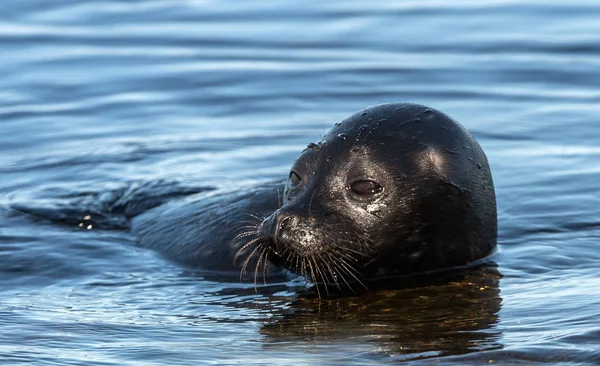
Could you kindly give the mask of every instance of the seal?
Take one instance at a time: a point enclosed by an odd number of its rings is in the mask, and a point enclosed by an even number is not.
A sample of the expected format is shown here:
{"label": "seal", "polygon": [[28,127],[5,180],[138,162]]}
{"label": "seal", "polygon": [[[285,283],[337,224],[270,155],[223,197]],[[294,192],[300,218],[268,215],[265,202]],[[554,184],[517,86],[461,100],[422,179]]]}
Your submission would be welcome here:
{"label": "seal", "polygon": [[263,253],[271,263],[311,278],[318,283],[353,286],[356,282],[363,285],[370,281],[412,274],[419,274],[467,265],[491,254],[496,247],[497,229],[496,200],[488,161],[481,147],[467,130],[451,118],[434,109],[414,104],[384,104],[365,109],[339,123],[317,143],[310,143],[292,166],[285,188],[282,206],[260,223],[255,238],[241,249],[254,245],[258,247],[253,253]]}
{"label": "seal", "polygon": [[[175,259],[197,267],[210,269],[263,272],[274,265],[311,279],[314,283],[348,288],[367,287],[374,281],[469,266],[495,251],[497,234],[496,202],[492,178],[486,156],[478,143],[464,127],[440,111],[418,104],[396,103],[369,107],[336,124],[319,142],[309,144],[293,164],[286,182],[264,184],[241,192],[209,193],[160,206],[134,219],[132,229],[144,246],[156,249]],[[242,229],[237,232],[231,228],[235,226]]]}

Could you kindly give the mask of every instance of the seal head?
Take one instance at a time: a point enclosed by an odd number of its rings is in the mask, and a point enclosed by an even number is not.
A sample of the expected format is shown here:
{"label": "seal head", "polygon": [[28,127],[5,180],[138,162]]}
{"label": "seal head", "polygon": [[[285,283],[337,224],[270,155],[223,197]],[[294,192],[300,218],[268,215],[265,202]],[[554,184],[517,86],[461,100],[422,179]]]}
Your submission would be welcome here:
{"label": "seal head", "polygon": [[497,227],[496,204],[492,179],[486,156],[477,142],[464,127],[443,113],[421,105],[409,104],[385,104],[367,108],[338,123],[320,142],[309,144],[292,166],[285,188],[281,207],[264,220],[258,229],[259,245],[265,246],[270,262],[307,277],[318,283],[352,286],[374,280],[433,271],[467,265],[492,253],[496,247]]}

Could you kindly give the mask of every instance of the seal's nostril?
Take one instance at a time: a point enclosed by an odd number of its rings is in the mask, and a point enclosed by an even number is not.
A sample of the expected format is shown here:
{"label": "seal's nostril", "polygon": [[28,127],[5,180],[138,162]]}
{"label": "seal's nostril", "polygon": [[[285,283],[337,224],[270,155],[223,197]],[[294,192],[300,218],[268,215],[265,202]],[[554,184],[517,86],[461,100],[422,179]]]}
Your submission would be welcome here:
{"label": "seal's nostril", "polygon": [[291,224],[291,218],[290,216],[286,216],[280,220],[278,229],[281,230],[285,230],[285,228]]}
{"label": "seal's nostril", "polygon": [[290,228],[292,225],[292,221],[293,221],[291,216],[285,216],[279,218],[277,227],[276,231],[276,235],[277,239],[279,239],[287,232],[289,232]]}

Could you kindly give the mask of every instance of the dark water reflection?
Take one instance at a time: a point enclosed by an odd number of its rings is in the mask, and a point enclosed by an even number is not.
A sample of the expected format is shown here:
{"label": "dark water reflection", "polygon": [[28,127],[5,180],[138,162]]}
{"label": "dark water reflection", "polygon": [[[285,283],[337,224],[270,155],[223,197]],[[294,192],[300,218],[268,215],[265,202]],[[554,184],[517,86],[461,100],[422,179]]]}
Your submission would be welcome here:
{"label": "dark water reflection", "polygon": [[359,297],[349,297],[323,301],[316,299],[300,298],[292,302],[282,317],[264,325],[260,330],[270,342],[288,344],[304,344],[308,346],[336,348],[340,344],[350,342],[360,344],[364,343],[371,346],[373,356],[397,361],[442,356],[458,355],[487,350],[501,349],[501,331],[496,326],[501,303],[499,284],[500,274],[493,268],[487,268],[446,284],[391,291],[380,291]]}
{"label": "dark water reflection", "polygon": [[[332,364],[346,365],[402,362],[422,364],[600,363],[600,193],[600,90],[600,7],[596,1],[577,0],[566,3],[534,1],[474,1],[266,2],[162,1],[10,1],[3,2],[0,23],[0,364],[32,363],[53,365]],[[499,252],[493,257],[498,266],[436,285],[318,301],[308,295],[299,279],[275,278],[268,284],[255,287],[252,281],[184,269],[134,245],[136,239],[126,231],[129,218],[148,208],[175,198],[212,189],[227,190],[283,178],[299,152],[340,119],[368,105],[401,101],[429,104],[458,119],[477,137],[490,159],[499,205]]]}

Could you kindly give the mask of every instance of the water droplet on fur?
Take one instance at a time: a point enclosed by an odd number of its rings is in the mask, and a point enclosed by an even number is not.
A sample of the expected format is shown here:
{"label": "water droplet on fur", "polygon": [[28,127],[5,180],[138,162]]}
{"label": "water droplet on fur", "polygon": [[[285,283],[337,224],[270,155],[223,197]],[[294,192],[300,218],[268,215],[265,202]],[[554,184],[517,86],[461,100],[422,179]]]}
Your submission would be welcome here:
{"label": "water droplet on fur", "polygon": [[336,126],[336,127],[341,125],[341,122],[338,122],[333,125]]}
{"label": "water droplet on fur", "polygon": [[389,120],[386,119],[382,119],[378,120],[376,124],[377,126],[381,126],[381,125]]}
{"label": "water droplet on fur", "polygon": [[314,143],[310,143],[307,145],[307,149],[312,149],[316,151],[320,150],[320,146]]}
{"label": "water droplet on fur", "polygon": [[344,133],[341,133],[336,136],[342,140],[346,140],[348,137],[348,135]]}
{"label": "water droplet on fur", "polygon": [[482,165],[479,163],[477,163],[477,165],[478,169],[482,169]]}
{"label": "water droplet on fur", "polygon": [[421,120],[420,118],[414,118],[413,121],[414,123],[418,123],[422,121]]}
{"label": "water droplet on fur", "polygon": [[425,109],[423,112],[424,115],[429,115],[433,113],[433,110],[429,109]]}
{"label": "water droplet on fur", "polygon": [[356,136],[356,141],[360,141],[359,140],[364,131],[368,129],[368,126],[366,125],[362,125],[359,129],[358,134]]}
{"label": "water droplet on fur", "polygon": [[361,116],[365,116],[369,113],[366,112],[363,112],[362,111]]}

